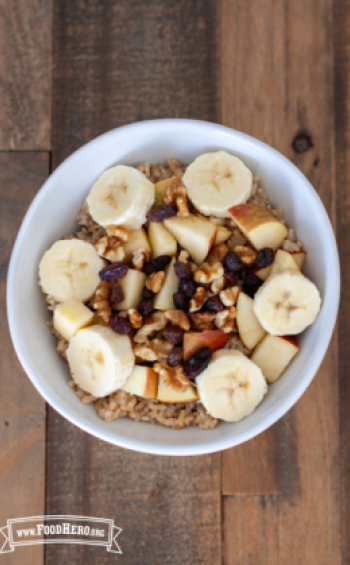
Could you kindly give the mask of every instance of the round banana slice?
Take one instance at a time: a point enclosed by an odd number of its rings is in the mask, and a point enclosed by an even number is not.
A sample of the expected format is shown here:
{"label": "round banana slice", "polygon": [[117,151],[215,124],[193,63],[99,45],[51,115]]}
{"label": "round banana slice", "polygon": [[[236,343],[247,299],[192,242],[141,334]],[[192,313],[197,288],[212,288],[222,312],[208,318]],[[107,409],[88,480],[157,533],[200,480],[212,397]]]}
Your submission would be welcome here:
{"label": "round banana slice", "polygon": [[230,217],[228,210],[233,206],[246,202],[251,194],[252,184],[252,174],[240,159],[223,151],[205,154],[198,157],[187,169],[181,181],[186,185],[188,195],[194,206],[203,214],[208,216],[213,215],[220,217]]}
{"label": "round banana slice", "polygon": [[135,360],[129,337],[124,335],[118,335],[109,327],[96,325],[79,331],[72,339],[67,350],[67,358],[73,379],[83,390],[97,397],[103,397],[122,387],[133,370]]}
{"label": "round banana slice", "polygon": [[39,265],[39,280],[43,291],[52,296],[57,302],[64,302],[69,300],[75,298],[83,302],[91,298],[99,283],[99,271],[104,267],[104,262],[98,255],[93,245],[84,241],[76,239],[70,240],[61,240],[57,242],[44,254]]}
{"label": "round banana slice", "polygon": [[197,391],[202,402],[209,414],[214,417],[230,422],[237,422],[252,413],[263,398],[267,390],[266,382],[259,367],[237,350],[222,350],[214,353],[207,369],[196,378]]}
{"label": "round banana slice", "polygon": [[280,273],[270,276],[267,280],[260,288],[254,297],[253,310],[263,328],[269,333],[276,336],[293,335],[300,333],[308,326],[313,323],[319,312],[321,304],[321,300],[319,292],[317,288],[312,282],[299,272],[290,270],[287,270]]}
{"label": "round banana slice", "polygon": [[146,215],[153,204],[155,196],[154,185],[139,171],[131,167],[119,165],[105,171],[99,178],[93,186],[87,198],[90,214],[97,223],[103,226],[114,225],[124,226],[126,229],[133,230],[139,229],[146,220]]}

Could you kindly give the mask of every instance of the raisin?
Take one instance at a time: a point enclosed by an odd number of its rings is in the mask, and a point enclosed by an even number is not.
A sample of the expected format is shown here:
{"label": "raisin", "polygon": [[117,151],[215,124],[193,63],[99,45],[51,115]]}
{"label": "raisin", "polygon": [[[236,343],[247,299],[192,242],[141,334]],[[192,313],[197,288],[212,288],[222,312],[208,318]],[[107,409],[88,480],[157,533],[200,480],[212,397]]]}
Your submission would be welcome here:
{"label": "raisin", "polygon": [[205,303],[205,310],[207,310],[217,312],[221,311],[225,308],[223,304],[218,296],[211,296]]}
{"label": "raisin", "polygon": [[119,283],[116,279],[113,283],[111,295],[111,302],[112,304],[116,304],[122,302],[124,299],[124,293],[123,289]]}
{"label": "raisin", "polygon": [[225,256],[224,260],[224,264],[227,268],[228,269],[235,272],[239,272],[243,270],[244,266],[243,262],[241,260],[236,253],[231,251]]}
{"label": "raisin", "polygon": [[131,331],[132,327],[131,323],[129,319],[125,317],[122,317],[116,314],[112,314],[111,319],[111,326],[114,331],[119,334],[123,335],[127,334]]}
{"label": "raisin", "polygon": [[182,310],[186,312],[188,311],[189,307],[189,298],[182,292],[178,292],[174,294],[173,295],[173,301],[176,309],[178,310]]}
{"label": "raisin", "polygon": [[174,269],[176,274],[179,279],[191,279],[193,278],[193,274],[191,268],[185,263],[183,263],[178,261],[174,263]]}
{"label": "raisin", "polygon": [[154,297],[155,293],[146,287],[145,286],[142,290],[142,298],[145,299],[152,299]]}
{"label": "raisin", "polygon": [[182,343],[183,339],[184,332],[179,326],[171,325],[173,324],[168,324],[162,331],[162,336],[172,344],[174,345],[178,345]]}
{"label": "raisin", "polygon": [[150,209],[146,216],[149,221],[154,222],[159,222],[164,220],[177,214],[178,208],[177,210],[177,206],[173,205],[159,205],[152,208]]}
{"label": "raisin", "polygon": [[150,275],[157,271],[156,270],[152,262],[153,261],[149,261],[144,264],[143,271],[146,275]]}
{"label": "raisin", "polygon": [[148,316],[153,310],[153,304],[151,299],[144,299],[139,303],[138,308],[138,312],[143,316]]}
{"label": "raisin", "polygon": [[170,263],[171,260],[171,257],[168,255],[161,255],[151,261],[152,264],[156,271],[160,271],[165,269],[164,268]]}
{"label": "raisin", "polygon": [[262,286],[263,282],[253,273],[247,273],[245,281],[243,285],[242,289],[246,294],[252,298],[253,298],[258,289]]}
{"label": "raisin", "polygon": [[195,282],[191,279],[180,279],[179,286],[179,291],[183,292],[188,298],[192,298],[196,290],[196,286]]}
{"label": "raisin", "polygon": [[235,274],[234,272],[230,270],[225,267],[224,270],[224,275],[225,279],[226,279],[230,282],[234,284],[235,284],[236,280]]}
{"label": "raisin", "polygon": [[257,258],[256,258],[254,266],[260,269],[262,269],[266,268],[272,264],[274,260],[274,253],[273,249],[267,247],[262,249],[258,250]]}
{"label": "raisin", "polygon": [[106,267],[99,272],[99,277],[103,280],[110,281],[119,279],[124,277],[127,273],[128,269],[128,264],[121,262],[117,262],[112,264],[111,264]]}
{"label": "raisin", "polygon": [[185,375],[189,378],[194,378],[206,369],[212,356],[212,350],[208,347],[202,347],[184,363],[184,369]]}
{"label": "raisin", "polygon": [[182,348],[180,347],[174,347],[170,353],[167,361],[169,366],[171,367],[175,367],[181,363],[182,359]]}

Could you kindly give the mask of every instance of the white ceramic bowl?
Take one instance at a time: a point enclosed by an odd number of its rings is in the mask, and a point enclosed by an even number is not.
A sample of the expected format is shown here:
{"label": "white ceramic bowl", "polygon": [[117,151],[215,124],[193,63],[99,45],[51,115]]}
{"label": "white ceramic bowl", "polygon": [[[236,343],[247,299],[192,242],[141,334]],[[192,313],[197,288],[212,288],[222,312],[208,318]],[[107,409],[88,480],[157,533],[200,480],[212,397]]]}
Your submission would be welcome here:
{"label": "white ceramic bowl", "polygon": [[[219,125],[192,120],[158,120],[129,125],[109,132],[92,141],[71,155],[47,180],[34,200],[25,217],[14,247],[9,269],[7,295],[8,317],[13,342],[20,361],[36,388],[49,404],[70,421],[92,435],[117,445],[143,452],[166,455],[192,455],[213,452],[234,446],[252,438],[270,426],[286,413],[300,397],[312,380],[324,356],[332,334],[338,309],[340,280],[338,254],[330,221],[318,196],[303,174],[288,160],[272,148],[246,135]],[[261,183],[274,205],[284,205],[287,223],[294,229],[308,251],[305,273],[315,282],[321,293],[323,301],[321,311],[315,323],[304,332],[300,341],[300,351],[278,382],[271,386],[262,403],[252,415],[236,424],[220,423],[215,429],[208,431],[190,428],[177,431],[160,426],[123,419],[108,424],[98,417],[92,406],[84,406],[67,386],[69,375],[67,365],[57,354],[54,339],[45,325],[48,315],[44,297],[38,285],[38,264],[45,250],[64,235],[75,231],[75,215],[94,182],[105,169],[117,163],[135,165],[143,161],[163,163],[166,157],[173,157],[188,165],[199,154],[223,149],[239,156],[253,172],[261,177]]]}

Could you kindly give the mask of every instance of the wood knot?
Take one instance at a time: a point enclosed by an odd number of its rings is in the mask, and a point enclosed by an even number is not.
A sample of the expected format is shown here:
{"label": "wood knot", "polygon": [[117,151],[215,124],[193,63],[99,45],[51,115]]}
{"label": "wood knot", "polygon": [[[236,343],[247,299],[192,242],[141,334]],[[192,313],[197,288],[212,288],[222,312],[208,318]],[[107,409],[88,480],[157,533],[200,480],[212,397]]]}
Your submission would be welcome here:
{"label": "wood knot", "polygon": [[314,146],[311,136],[305,133],[298,133],[294,138],[292,142],[292,146],[295,152],[298,153],[303,153],[307,151]]}

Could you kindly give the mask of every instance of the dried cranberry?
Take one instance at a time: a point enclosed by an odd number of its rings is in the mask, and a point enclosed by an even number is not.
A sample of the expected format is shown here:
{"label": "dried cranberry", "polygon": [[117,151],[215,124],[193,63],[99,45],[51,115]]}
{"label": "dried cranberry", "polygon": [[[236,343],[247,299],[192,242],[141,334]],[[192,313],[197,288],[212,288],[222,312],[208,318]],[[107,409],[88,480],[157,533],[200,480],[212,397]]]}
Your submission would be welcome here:
{"label": "dried cranberry", "polygon": [[145,286],[142,290],[142,298],[145,299],[152,299],[154,297],[155,293],[146,287]]}
{"label": "dried cranberry", "polygon": [[181,310],[187,312],[189,308],[189,298],[182,292],[178,292],[174,294],[173,295],[173,301],[176,309]]}
{"label": "dried cranberry", "polygon": [[274,253],[273,249],[267,247],[262,249],[258,250],[257,258],[256,258],[254,266],[260,269],[262,269],[266,268],[272,264],[274,260]]}
{"label": "dried cranberry", "polygon": [[146,316],[150,314],[153,310],[153,305],[152,300],[148,299],[144,299],[139,303],[138,307],[138,311],[142,316]]}
{"label": "dried cranberry", "polygon": [[124,293],[123,289],[119,283],[116,279],[113,283],[111,295],[111,302],[112,304],[116,304],[122,302],[124,299]]}
{"label": "dried cranberry", "polygon": [[244,267],[243,263],[236,253],[231,251],[225,256],[224,260],[224,264],[227,268],[228,269],[235,272],[238,272],[242,271]]}
{"label": "dried cranberry", "polygon": [[263,282],[253,273],[247,273],[245,281],[243,285],[242,289],[246,294],[252,298],[253,298],[258,289],[262,286]]}
{"label": "dried cranberry", "polygon": [[155,272],[156,272],[156,269],[153,264],[152,261],[149,261],[144,264],[143,271],[145,274],[150,275]]}
{"label": "dried cranberry", "polygon": [[195,282],[191,279],[186,279],[182,278],[184,279],[180,279],[179,286],[179,291],[183,292],[188,298],[192,298],[196,290],[196,286]]}
{"label": "dried cranberry", "polygon": [[225,267],[224,270],[224,275],[225,279],[226,279],[232,283],[235,284],[236,280],[235,274],[234,272],[230,270]]}
{"label": "dried cranberry", "polygon": [[217,312],[221,311],[225,308],[223,304],[218,296],[212,296],[206,301],[204,306],[206,311],[207,310]]}
{"label": "dried cranberry", "polygon": [[176,274],[179,279],[191,279],[193,278],[193,274],[191,269],[188,264],[181,262],[178,261],[174,263],[174,269]]}
{"label": "dried cranberry", "polygon": [[170,353],[168,357],[168,365],[171,367],[175,367],[181,363],[182,359],[182,348],[180,347],[174,347]]}
{"label": "dried cranberry", "polygon": [[122,317],[116,314],[112,314],[111,319],[111,326],[114,331],[119,334],[123,335],[127,334],[131,331],[132,327],[130,320],[126,317]]}
{"label": "dried cranberry", "polygon": [[194,378],[206,369],[212,356],[212,350],[208,347],[202,347],[184,363],[184,371],[186,376],[190,378]]}
{"label": "dried cranberry", "polygon": [[162,334],[162,336],[172,344],[174,345],[178,345],[182,343],[183,339],[184,332],[179,326],[171,325],[173,324],[169,324],[163,329]]}
{"label": "dried cranberry", "polygon": [[112,264],[111,264],[106,267],[99,272],[99,277],[104,280],[109,281],[116,280],[122,278],[127,274],[128,268],[128,264],[121,262],[117,262]]}
{"label": "dried cranberry", "polygon": [[157,272],[158,271],[164,270],[165,267],[170,263],[171,259],[172,258],[168,255],[161,255],[151,261],[151,262]]}
{"label": "dried cranberry", "polygon": [[177,206],[173,205],[158,205],[160,206],[156,206],[149,211],[146,216],[149,221],[154,222],[159,222],[177,214]]}

